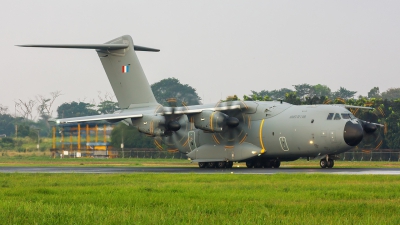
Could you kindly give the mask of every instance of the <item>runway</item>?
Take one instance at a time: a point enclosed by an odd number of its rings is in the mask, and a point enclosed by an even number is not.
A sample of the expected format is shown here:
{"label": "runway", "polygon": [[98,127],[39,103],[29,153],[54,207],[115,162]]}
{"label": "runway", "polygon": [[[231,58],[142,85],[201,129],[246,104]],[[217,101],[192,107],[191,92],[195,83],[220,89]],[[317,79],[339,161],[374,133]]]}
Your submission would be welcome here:
{"label": "runway", "polygon": [[239,168],[235,167],[230,169],[202,169],[194,167],[0,167],[0,173],[76,173],[99,174],[137,173],[168,173],[183,174],[187,173],[206,174],[263,174],[267,175],[272,174],[317,174],[331,174],[354,175],[363,175],[367,174],[380,175],[400,175],[400,168],[334,168],[330,169],[312,168],[290,168],[268,169],[250,169],[241,167]]}

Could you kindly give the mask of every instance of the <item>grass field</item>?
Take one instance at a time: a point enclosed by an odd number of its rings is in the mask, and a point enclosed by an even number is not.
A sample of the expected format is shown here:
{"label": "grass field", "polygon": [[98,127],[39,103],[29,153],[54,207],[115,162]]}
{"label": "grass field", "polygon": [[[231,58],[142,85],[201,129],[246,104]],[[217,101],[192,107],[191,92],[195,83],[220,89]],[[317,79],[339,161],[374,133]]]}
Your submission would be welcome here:
{"label": "grass field", "polygon": [[[197,163],[192,163],[188,160],[178,159],[161,159],[139,158],[116,158],[110,159],[88,158],[51,158],[50,154],[46,155],[38,153],[39,154],[34,154],[30,153],[24,154],[14,152],[0,157],[0,166],[42,166],[46,167],[63,166],[72,166],[87,167],[100,166],[123,167],[140,167],[144,166],[157,167],[197,167]],[[394,161],[341,161],[339,160],[335,162],[335,168],[400,168],[400,162]],[[284,168],[290,167],[297,168],[319,168],[319,161],[315,160],[308,161],[304,160],[297,160],[290,162],[282,162],[281,167]],[[246,167],[244,163],[235,163],[233,167]]]}
{"label": "grass field", "polygon": [[309,175],[299,174],[256,175],[216,174],[203,175],[198,174],[21,174],[0,174],[0,224],[7,224],[400,224],[400,178],[396,176],[387,176],[361,175],[357,176],[313,174]]}

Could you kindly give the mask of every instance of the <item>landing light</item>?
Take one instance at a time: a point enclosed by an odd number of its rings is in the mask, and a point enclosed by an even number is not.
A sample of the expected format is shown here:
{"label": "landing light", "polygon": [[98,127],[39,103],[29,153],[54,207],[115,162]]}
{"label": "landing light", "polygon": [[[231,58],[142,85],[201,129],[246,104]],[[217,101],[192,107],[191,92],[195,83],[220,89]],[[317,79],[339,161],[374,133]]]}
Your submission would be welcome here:
{"label": "landing light", "polygon": [[309,143],[312,144],[313,144],[313,141],[311,139]]}

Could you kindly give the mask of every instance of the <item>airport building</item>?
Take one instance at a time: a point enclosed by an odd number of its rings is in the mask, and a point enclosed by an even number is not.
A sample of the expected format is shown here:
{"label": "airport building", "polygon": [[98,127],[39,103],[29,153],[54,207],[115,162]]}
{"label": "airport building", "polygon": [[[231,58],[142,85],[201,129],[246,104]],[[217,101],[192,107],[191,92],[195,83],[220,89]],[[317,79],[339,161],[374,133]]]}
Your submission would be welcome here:
{"label": "airport building", "polygon": [[113,126],[107,123],[67,123],[52,127],[52,146],[51,151],[53,152],[53,156],[68,157],[108,157],[113,158],[116,154],[111,150],[113,149],[110,142],[109,143],[111,133]]}

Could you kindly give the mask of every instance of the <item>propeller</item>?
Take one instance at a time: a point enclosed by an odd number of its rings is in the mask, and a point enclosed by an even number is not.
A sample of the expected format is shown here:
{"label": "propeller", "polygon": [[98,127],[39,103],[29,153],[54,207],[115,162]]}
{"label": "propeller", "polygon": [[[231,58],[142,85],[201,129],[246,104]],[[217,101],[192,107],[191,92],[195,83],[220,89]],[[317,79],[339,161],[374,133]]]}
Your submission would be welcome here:
{"label": "propeller", "polygon": [[247,132],[245,132],[243,127],[245,120],[241,110],[232,110],[231,108],[236,105],[240,104],[244,104],[243,102],[235,101],[237,97],[233,96],[228,96],[227,101],[219,102],[217,106],[227,107],[227,110],[221,111],[228,116],[227,117],[224,122],[225,122],[225,126],[223,128],[223,132],[214,135],[214,139],[217,143],[219,142],[223,142],[226,148],[233,148],[237,143],[241,143],[245,140],[247,136]]}
{"label": "propeller", "polygon": [[376,108],[371,112],[368,112],[367,117],[368,122],[360,119],[359,120],[359,121],[363,128],[364,132],[364,137],[362,142],[364,148],[368,148],[376,150],[380,148],[383,143],[383,141],[382,132],[380,128],[383,128],[383,131],[385,131],[386,125],[383,121],[384,125],[382,124],[370,122],[368,121],[381,121],[384,120],[385,116],[384,110],[380,106]]}
{"label": "propeller", "polygon": [[[175,97],[167,99],[169,107],[164,107],[160,108],[164,114],[164,121],[159,124],[162,127],[164,127],[164,131],[162,135],[158,135],[156,138],[156,146],[160,145],[161,146],[160,142],[162,141],[168,146],[167,150],[170,152],[174,152],[178,151],[175,144],[184,144],[185,137],[188,124],[186,115],[176,115],[175,113],[177,105]],[[186,129],[181,129],[184,127]]]}

